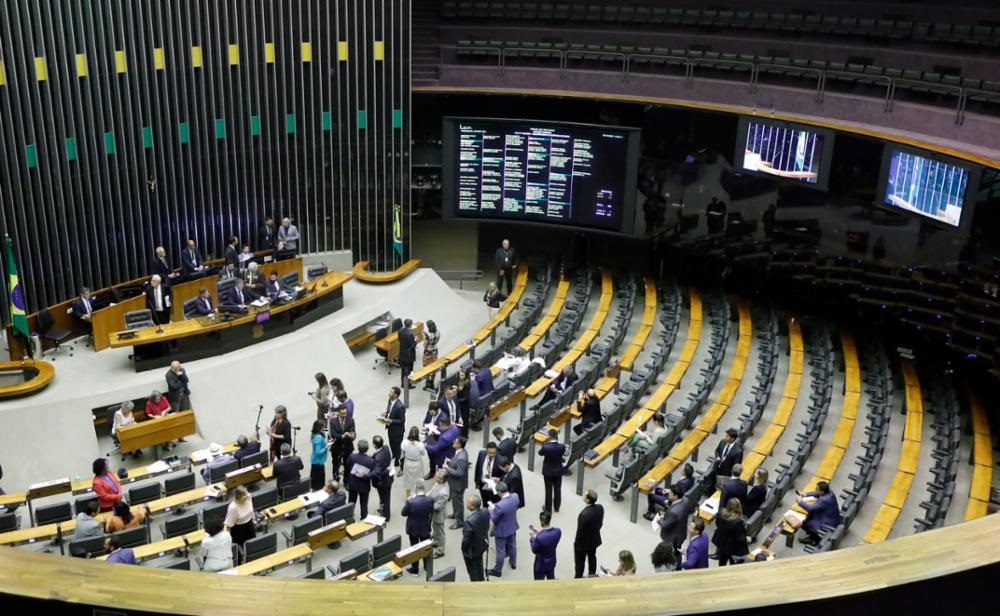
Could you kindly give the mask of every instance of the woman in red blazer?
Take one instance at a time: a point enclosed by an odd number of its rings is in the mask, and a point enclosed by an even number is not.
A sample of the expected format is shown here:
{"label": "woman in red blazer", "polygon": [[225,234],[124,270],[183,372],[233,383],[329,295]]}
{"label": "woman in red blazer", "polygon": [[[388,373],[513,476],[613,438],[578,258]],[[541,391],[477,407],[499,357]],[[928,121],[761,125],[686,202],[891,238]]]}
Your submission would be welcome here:
{"label": "woman in red blazer", "polygon": [[94,478],[92,484],[93,491],[97,495],[99,507],[102,512],[112,510],[115,503],[122,499],[122,492],[120,483],[117,477],[111,472],[107,459],[100,458],[93,462],[93,466]]}

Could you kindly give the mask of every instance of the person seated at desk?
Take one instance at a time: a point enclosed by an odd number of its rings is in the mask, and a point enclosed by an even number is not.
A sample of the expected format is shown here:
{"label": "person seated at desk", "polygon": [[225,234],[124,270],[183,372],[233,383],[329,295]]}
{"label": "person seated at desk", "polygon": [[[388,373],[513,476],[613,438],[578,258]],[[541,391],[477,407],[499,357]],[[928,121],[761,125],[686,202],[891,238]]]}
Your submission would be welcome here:
{"label": "person seated at desk", "polygon": [[89,334],[92,334],[93,328],[92,324],[93,306],[91,295],[91,290],[87,287],[83,287],[80,292],[80,296],[72,303],[72,314]]}
{"label": "person seated at desk", "polygon": [[274,461],[273,466],[273,472],[279,491],[286,487],[292,486],[298,483],[301,479],[301,472],[305,467],[300,457],[292,454],[291,444],[287,443],[283,443],[280,448],[280,458]]}
{"label": "person seated at desk", "polygon": [[166,324],[170,322],[171,314],[172,293],[170,287],[163,283],[163,278],[159,275],[153,275],[150,280],[149,284],[145,290],[146,300],[146,306],[153,314],[154,323],[158,325]]}
{"label": "person seated at desk", "polygon": [[231,263],[227,263],[225,266],[220,269],[218,276],[218,280],[222,281],[238,277],[238,272],[235,264]]}
{"label": "person seated at desk", "polygon": [[132,548],[121,548],[118,539],[113,536],[106,539],[106,547],[110,552],[106,560],[109,563],[113,563],[137,565],[138,563]]}
{"label": "person seated at desk", "polygon": [[561,372],[553,381],[546,390],[542,400],[537,404],[531,407],[532,410],[536,410],[571,387],[579,378],[572,365],[567,365],[562,368]]}
{"label": "person seated at desk", "polygon": [[816,491],[803,494],[796,490],[797,503],[807,514],[802,526],[808,538],[800,539],[800,543],[815,545],[819,543],[821,530],[825,526],[837,527],[841,522],[841,515],[836,495],[831,491],[828,481],[819,481],[816,486]]}
{"label": "person seated at desk", "polygon": [[246,286],[242,278],[238,278],[234,286],[227,291],[222,303],[229,305],[244,307],[251,302],[258,300],[261,296]]}
{"label": "person seated at desk", "polygon": [[347,496],[340,488],[340,482],[334,479],[327,482],[323,488],[327,496],[321,501],[316,509],[308,513],[308,517],[322,516],[337,508],[347,503]]}
{"label": "person seated at desk", "polygon": [[199,287],[199,296],[193,304],[194,313],[198,316],[211,316],[215,314],[215,309],[213,305],[209,291],[206,287]]}
{"label": "person seated at desk", "polygon": [[182,274],[187,275],[198,273],[207,269],[205,265],[202,257],[194,239],[187,240],[187,246],[182,253]]}
{"label": "person seated at desk", "polygon": [[201,474],[207,485],[210,481],[211,469],[230,463],[236,459],[230,453],[225,453],[222,446],[214,442],[209,449],[209,457],[207,462],[201,470]]}
{"label": "person seated at desk", "polygon": [[265,291],[268,296],[272,301],[280,297],[287,297],[290,293],[290,288],[286,286],[279,280],[277,271],[271,270],[268,280],[266,284]]}
{"label": "person seated at desk", "polygon": [[[113,417],[111,432],[112,438],[116,446],[119,446],[118,431],[122,428],[136,424],[133,412],[134,404],[131,400],[125,400],[115,413]],[[141,457],[141,450],[137,450],[130,453],[135,457]],[[120,459],[124,460],[127,453],[122,451]]]}
{"label": "person seated at desk", "polygon": [[247,288],[253,291],[259,295],[265,292],[265,279],[264,275],[260,270],[258,264],[255,262],[251,261],[248,265],[246,270],[243,275]]}
{"label": "person seated at desk", "polygon": [[574,433],[578,435],[582,434],[593,425],[602,422],[604,419],[600,407],[600,399],[597,394],[596,390],[591,388],[585,392],[579,392],[577,403],[577,409],[581,416],[580,422],[573,429]]}
{"label": "person seated at desk", "polygon": [[[146,402],[145,413],[146,416],[153,419],[163,417],[172,412],[173,410],[169,401],[159,390],[153,390]],[[176,447],[177,443],[185,442],[185,438],[181,438],[176,441],[169,441],[164,444],[164,449],[169,450]]]}
{"label": "person seated at desk", "polygon": [[155,250],[155,254],[152,265],[152,272],[154,276],[159,276],[161,279],[168,280],[178,276],[178,273],[174,272],[167,259],[165,248],[159,245]]}
{"label": "person seated at desk", "polygon": [[261,446],[257,439],[250,439],[244,435],[240,435],[236,440],[238,448],[233,454],[234,459],[241,460],[250,455],[260,452]]}
{"label": "person seated at desk", "polygon": [[625,445],[628,449],[629,457],[641,455],[648,451],[653,447],[667,434],[667,430],[665,426],[665,418],[663,414],[657,413],[652,418],[653,427],[652,431],[638,429],[629,439]]}
{"label": "person seated at desk", "polygon": [[113,507],[113,515],[107,519],[104,529],[105,533],[109,534],[123,530],[135,528],[144,522],[149,512],[148,508],[144,504],[133,509],[124,501],[117,501]]}
{"label": "person seated at desk", "polygon": [[85,503],[84,510],[77,513],[75,530],[71,540],[72,541],[104,535],[104,530],[102,524],[95,519],[99,509],[97,501],[90,501]]}

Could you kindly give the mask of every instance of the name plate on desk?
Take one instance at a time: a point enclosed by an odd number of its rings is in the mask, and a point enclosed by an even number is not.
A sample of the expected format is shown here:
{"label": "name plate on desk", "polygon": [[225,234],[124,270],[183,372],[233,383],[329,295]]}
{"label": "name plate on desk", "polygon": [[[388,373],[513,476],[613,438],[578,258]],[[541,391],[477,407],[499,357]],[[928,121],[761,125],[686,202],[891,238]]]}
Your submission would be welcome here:
{"label": "name plate on desk", "polygon": [[29,485],[27,492],[28,499],[34,499],[63,493],[71,491],[72,487],[71,480],[67,477]]}
{"label": "name plate on desk", "polygon": [[715,497],[713,496],[700,505],[699,510],[706,517],[713,518],[718,514],[719,504],[719,497]]}

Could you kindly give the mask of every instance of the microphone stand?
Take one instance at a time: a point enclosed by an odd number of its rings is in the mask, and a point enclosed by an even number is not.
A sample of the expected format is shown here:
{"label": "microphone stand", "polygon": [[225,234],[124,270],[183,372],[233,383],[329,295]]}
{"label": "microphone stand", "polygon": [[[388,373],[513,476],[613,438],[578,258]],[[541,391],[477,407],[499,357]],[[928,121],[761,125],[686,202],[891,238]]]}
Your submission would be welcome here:
{"label": "microphone stand", "polygon": [[260,420],[263,408],[263,405],[261,404],[258,409],[258,412],[255,424],[255,438],[258,442],[260,441],[259,434],[259,430]]}
{"label": "microphone stand", "polygon": [[302,426],[292,426],[292,454],[297,456],[297,434],[301,427]]}

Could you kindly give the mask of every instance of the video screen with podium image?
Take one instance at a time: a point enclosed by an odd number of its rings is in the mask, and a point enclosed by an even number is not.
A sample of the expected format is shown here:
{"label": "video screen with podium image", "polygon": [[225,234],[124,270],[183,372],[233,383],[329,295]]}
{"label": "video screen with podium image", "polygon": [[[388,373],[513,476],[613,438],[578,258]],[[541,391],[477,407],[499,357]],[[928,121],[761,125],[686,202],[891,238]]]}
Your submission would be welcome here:
{"label": "video screen with podium image", "polygon": [[970,168],[948,161],[930,157],[930,155],[888,146],[884,171],[884,187],[881,192],[884,205],[924,216],[934,221],[955,227],[960,225],[971,173]]}
{"label": "video screen with podium image", "polygon": [[736,167],[741,170],[785,179],[816,188],[826,188],[829,162],[832,155],[833,135],[827,131],[805,126],[773,121],[760,120],[756,118],[741,118],[737,142]]}
{"label": "video screen with podium image", "polygon": [[530,121],[448,117],[444,119],[444,209],[455,217],[540,222],[626,233],[632,233],[635,205],[635,183],[638,161],[639,130],[630,128]]}

